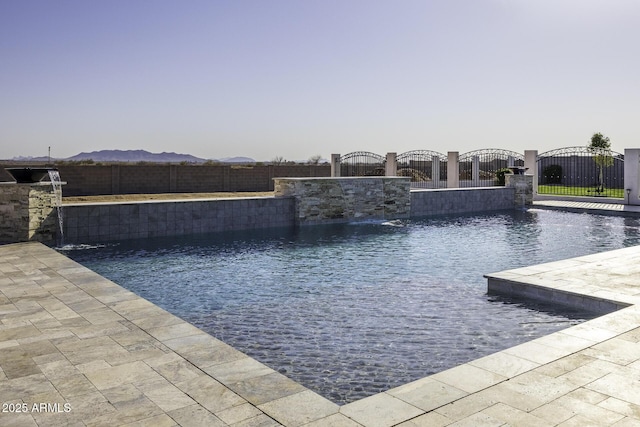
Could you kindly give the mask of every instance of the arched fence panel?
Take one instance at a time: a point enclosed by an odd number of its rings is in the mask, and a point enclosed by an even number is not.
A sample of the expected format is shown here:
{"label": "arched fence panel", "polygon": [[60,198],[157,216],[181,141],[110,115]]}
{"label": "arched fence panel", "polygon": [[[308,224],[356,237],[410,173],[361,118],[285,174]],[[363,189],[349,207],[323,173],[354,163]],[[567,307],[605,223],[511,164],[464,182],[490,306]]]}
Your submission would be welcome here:
{"label": "arched fence panel", "polygon": [[385,167],[386,161],[385,157],[374,153],[362,151],[352,152],[340,157],[340,175],[344,177],[353,176],[385,176]]}
{"label": "arched fence panel", "polygon": [[537,190],[538,194],[581,196],[594,196],[624,198],[624,155],[610,150],[592,148],[581,146],[567,147],[549,151],[537,155],[537,165],[538,181]]}
{"label": "arched fence panel", "polygon": [[416,188],[447,188],[447,156],[438,152],[426,150],[414,150],[399,154],[397,157],[397,176],[411,177],[411,187]]}
{"label": "arched fence panel", "polygon": [[476,187],[504,185],[500,179],[498,172],[509,167],[517,166],[524,167],[524,157],[522,154],[512,151],[500,149],[483,149],[464,153],[459,156],[459,183],[460,187]]}

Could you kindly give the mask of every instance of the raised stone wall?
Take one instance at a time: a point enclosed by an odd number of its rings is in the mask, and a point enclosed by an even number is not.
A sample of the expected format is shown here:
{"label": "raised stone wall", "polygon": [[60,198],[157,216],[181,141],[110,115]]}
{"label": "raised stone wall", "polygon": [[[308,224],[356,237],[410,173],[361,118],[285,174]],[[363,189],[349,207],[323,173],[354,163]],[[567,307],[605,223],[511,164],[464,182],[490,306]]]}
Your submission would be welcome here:
{"label": "raised stone wall", "polygon": [[509,174],[505,174],[505,186],[514,188],[515,192],[514,197],[514,207],[521,208],[532,205],[533,203],[533,175],[514,174],[516,175]]}
{"label": "raised stone wall", "polygon": [[367,219],[396,219],[409,217],[411,201],[410,194],[410,178],[400,177],[349,177],[337,178],[274,178],[274,193],[275,197],[293,197],[295,201],[295,225],[307,225],[340,222]]}
{"label": "raised stone wall", "polygon": [[55,210],[56,197],[50,183],[40,183],[21,184],[13,183],[0,183],[0,242],[38,241],[48,243],[56,240],[58,232],[57,214]]}
{"label": "raised stone wall", "polygon": [[436,215],[468,213],[508,209],[514,209],[514,203],[515,189],[507,187],[484,187],[478,188],[437,189],[431,190],[411,190],[411,216],[415,217]]}

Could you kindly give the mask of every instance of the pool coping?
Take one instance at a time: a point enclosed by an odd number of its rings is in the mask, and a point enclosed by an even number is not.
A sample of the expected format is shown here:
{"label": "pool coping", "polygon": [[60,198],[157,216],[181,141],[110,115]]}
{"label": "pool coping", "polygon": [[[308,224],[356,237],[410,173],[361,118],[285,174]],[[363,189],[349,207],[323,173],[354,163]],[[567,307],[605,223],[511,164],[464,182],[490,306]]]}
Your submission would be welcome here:
{"label": "pool coping", "polygon": [[340,426],[503,425],[584,425],[586,420],[592,423],[640,421],[640,328],[640,285],[633,284],[640,274],[634,264],[640,257],[640,246],[494,273],[486,275],[490,289],[521,287],[571,295],[569,304],[603,301],[625,307],[606,315],[343,406],[335,404],[48,247],[38,243],[0,245],[0,403],[72,403],[72,412],[32,412],[20,415],[0,413],[2,424],[30,425],[63,421],[67,423],[138,425],[231,425]]}

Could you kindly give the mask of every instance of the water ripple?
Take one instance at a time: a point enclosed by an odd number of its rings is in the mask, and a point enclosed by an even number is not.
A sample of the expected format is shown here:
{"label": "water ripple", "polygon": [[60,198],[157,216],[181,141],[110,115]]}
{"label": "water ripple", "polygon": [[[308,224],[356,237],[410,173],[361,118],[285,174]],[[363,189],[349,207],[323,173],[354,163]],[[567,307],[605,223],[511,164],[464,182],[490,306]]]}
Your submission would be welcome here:
{"label": "water ripple", "polygon": [[573,313],[486,295],[486,281],[482,274],[638,244],[640,231],[638,219],[535,210],[522,212],[435,218],[402,222],[402,227],[375,223],[305,228],[295,231],[237,232],[179,238],[123,242],[105,247],[66,251],[69,256],[341,405],[577,323],[591,316],[587,313]]}

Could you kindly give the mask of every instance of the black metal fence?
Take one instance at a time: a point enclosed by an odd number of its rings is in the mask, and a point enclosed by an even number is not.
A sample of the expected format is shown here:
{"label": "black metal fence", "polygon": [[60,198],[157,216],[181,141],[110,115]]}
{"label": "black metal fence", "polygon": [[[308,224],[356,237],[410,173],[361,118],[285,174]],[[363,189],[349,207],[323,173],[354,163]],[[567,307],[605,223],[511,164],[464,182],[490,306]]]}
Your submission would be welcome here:
{"label": "black metal fence", "polygon": [[500,178],[499,172],[513,166],[524,167],[524,155],[513,151],[498,149],[483,149],[469,152],[460,155],[459,160],[459,183],[460,187],[471,187],[486,186],[505,185]]}
{"label": "black metal fence", "polygon": [[579,146],[558,149],[539,154],[537,158],[538,180],[538,194],[568,195],[575,196],[594,196],[624,198],[624,158],[623,154],[608,150]]}
{"label": "black metal fence", "polygon": [[385,157],[379,155],[374,153],[362,151],[353,152],[340,157],[340,175],[345,177],[352,176],[385,176],[385,167],[386,161]]}
{"label": "black metal fence", "polygon": [[426,150],[414,150],[397,155],[397,176],[411,177],[411,186],[415,188],[443,188],[447,187],[447,156],[438,152]]}

